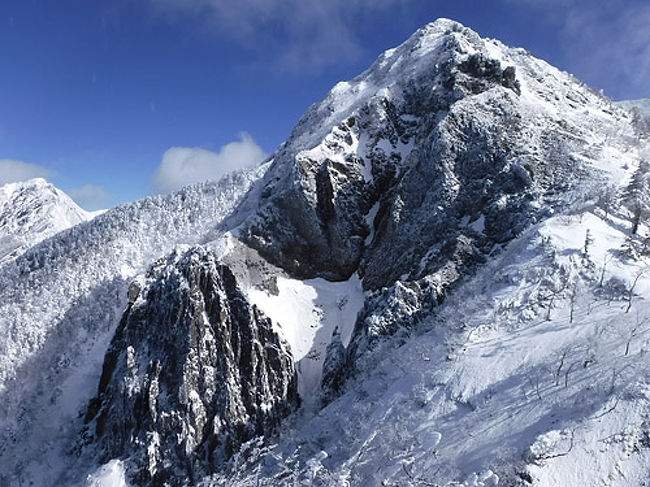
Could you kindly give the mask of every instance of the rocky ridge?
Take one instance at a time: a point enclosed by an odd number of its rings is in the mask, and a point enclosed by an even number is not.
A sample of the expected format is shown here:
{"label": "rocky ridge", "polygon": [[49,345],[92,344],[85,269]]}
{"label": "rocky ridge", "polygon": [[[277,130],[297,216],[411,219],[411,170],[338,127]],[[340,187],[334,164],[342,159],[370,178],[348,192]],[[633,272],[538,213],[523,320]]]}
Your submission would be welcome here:
{"label": "rocky ridge", "polygon": [[351,81],[337,84],[324,100],[310,108],[296,126],[289,140],[274,154],[273,163],[261,183],[257,211],[243,223],[240,238],[271,262],[299,278],[321,277],[343,281],[358,272],[365,289],[373,294],[358,322],[348,364],[353,364],[375,338],[394,334],[430,312],[462,277],[469,275],[526,228],[571,205],[606,181],[635,137],[631,117],[604,97],[528,53],[482,37],[457,22],[441,19],[422,28],[400,46],[384,53],[367,71]]}
{"label": "rocky ridge", "polygon": [[286,345],[274,331],[270,320],[254,306],[248,303],[229,268],[218,263],[215,255],[199,247],[171,256],[156,263],[149,272],[144,283],[134,282],[129,291],[129,303],[106,355],[97,396],[87,411],[86,420],[91,426],[87,440],[99,446],[103,463],[115,457],[128,457],[131,464],[130,477],[134,485],[193,485],[232,455],[241,444],[256,436],[269,434],[279,422],[299,405],[294,364]]}

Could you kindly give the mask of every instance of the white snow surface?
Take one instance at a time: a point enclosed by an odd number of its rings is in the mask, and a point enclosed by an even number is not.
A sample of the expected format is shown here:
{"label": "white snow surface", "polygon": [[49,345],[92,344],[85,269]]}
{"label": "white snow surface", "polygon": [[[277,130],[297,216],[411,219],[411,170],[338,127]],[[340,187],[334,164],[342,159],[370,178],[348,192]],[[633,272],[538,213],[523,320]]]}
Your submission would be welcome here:
{"label": "white snow surface", "polygon": [[14,259],[39,242],[75,225],[92,219],[99,212],[87,212],[81,208],[67,195],[42,178],[36,178],[27,181],[11,183],[0,186],[0,267]]}
{"label": "white snow surface", "polygon": [[364,295],[359,278],[355,273],[347,282],[330,282],[323,279],[298,280],[282,277],[277,277],[277,285],[279,292],[276,296],[269,291],[256,288],[249,289],[247,294],[251,302],[259,307],[274,323],[279,334],[289,343],[294,360],[297,365],[299,392],[301,398],[309,404],[316,399],[316,393],[320,382],[323,363],[327,346],[331,341],[334,330],[338,327],[344,346],[348,346],[357,314],[363,305]]}
{"label": "white snow surface", "polygon": [[[613,486],[646,485],[649,479],[650,436],[650,287],[649,260],[630,261],[618,252],[629,233],[628,216],[623,212],[607,217],[599,210],[587,205],[572,214],[562,214],[538,225],[507,246],[504,252],[454,293],[430,321],[423,323],[399,349],[381,349],[371,358],[370,373],[349,383],[347,393],[313,417],[298,419],[277,444],[265,450],[251,446],[238,459],[251,475],[262,464],[276,466],[267,473],[291,469],[285,480],[270,485],[420,485],[509,486],[526,477],[536,486],[602,485]],[[227,477],[216,477],[207,485],[256,486],[246,473]],[[583,251],[587,229],[592,239],[586,256]],[[628,313],[629,289],[638,274]]]}
{"label": "white snow surface", "polygon": [[115,459],[102,466],[95,472],[87,476],[85,487],[129,487],[129,486],[125,478],[125,471],[123,463],[119,460]]}

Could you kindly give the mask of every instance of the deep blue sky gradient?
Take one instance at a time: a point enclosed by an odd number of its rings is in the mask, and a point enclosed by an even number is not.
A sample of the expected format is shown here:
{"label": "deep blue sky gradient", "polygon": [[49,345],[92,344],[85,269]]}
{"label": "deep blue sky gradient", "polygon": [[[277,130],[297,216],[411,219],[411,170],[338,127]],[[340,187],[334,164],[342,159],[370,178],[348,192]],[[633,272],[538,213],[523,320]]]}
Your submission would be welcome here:
{"label": "deep blue sky gradient", "polygon": [[[570,47],[575,35],[562,12],[563,4],[579,10],[581,2],[555,1],[555,10],[550,12],[533,1],[444,1],[404,0],[380,9],[359,9],[344,19],[359,48],[351,55],[346,55],[347,45],[334,41],[326,48],[341,53],[340,60],[305,63],[305,67],[278,67],[275,58],[285,44],[298,41],[270,22],[260,33],[241,38],[217,24],[213,25],[196,15],[170,14],[152,6],[148,0],[57,0],[5,0],[0,3],[0,159],[13,159],[42,165],[55,171],[54,181],[66,191],[89,183],[103,186],[112,196],[102,203],[106,206],[140,197],[150,192],[149,179],[165,150],[172,146],[203,147],[212,151],[237,138],[238,133],[245,130],[269,153],[288,136],[294,123],[310,104],[322,98],[337,81],[354,77],[386,49],[403,42],[415,29],[441,16],[458,20],[484,36],[496,37],[510,45],[521,46],[562,69],[574,72],[578,77],[616,99],[650,97],[650,90],[643,80],[625,83],[605,71],[617,67],[585,63]],[[599,29],[610,21],[600,16],[590,28]],[[622,7],[636,8],[644,3],[631,0]],[[600,2],[581,3],[594,9]]]}

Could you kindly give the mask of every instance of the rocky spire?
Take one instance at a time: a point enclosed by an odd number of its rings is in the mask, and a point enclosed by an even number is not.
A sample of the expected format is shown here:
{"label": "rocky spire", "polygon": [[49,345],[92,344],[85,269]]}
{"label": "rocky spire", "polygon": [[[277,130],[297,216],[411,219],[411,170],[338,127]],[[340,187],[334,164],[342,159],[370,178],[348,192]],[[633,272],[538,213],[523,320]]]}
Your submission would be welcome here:
{"label": "rocky spire", "polygon": [[176,254],[155,264],[143,284],[135,282],[129,292],[129,304],[106,356],[97,397],[88,408],[86,420],[94,431],[93,441],[100,445],[102,460],[128,456],[135,465],[130,468],[132,480],[138,485],[191,485],[226,459],[244,442],[256,436],[269,434],[281,419],[299,405],[293,359],[287,347],[274,331],[270,320],[247,302],[229,268],[218,263],[214,255],[198,247],[182,254]]}

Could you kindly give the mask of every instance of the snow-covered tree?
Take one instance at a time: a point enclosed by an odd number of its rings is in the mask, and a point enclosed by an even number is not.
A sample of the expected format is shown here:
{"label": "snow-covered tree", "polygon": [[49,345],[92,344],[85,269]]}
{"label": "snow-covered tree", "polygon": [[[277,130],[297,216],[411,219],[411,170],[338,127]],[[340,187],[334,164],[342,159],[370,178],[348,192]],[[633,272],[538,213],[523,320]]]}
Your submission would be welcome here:
{"label": "snow-covered tree", "polygon": [[608,185],[598,191],[596,202],[596,207],[600,208],[603,212],[606,219],[611,212],[616,206],[617,196],[617,192],[616,188],[612,185]]}
{"label": "snow-covered tree", "polygon": [[642,160],[633,175],[630,182],[626,188],[622,199],[624,204],[632,213],[631,219],[632,229],[631,227],[632,234],[636,234],[641,221],[648,212],[650,208],[650,184],[649,180],[650,174],[650,164]]}

